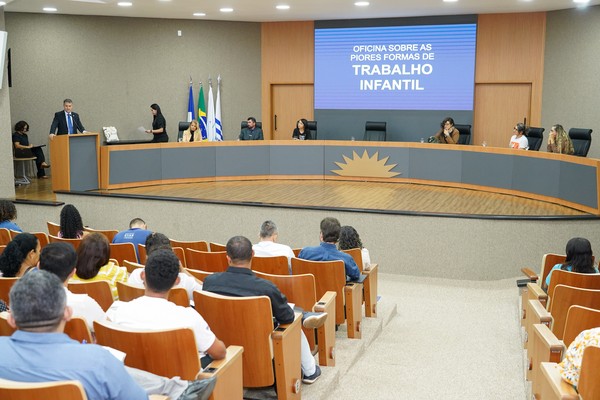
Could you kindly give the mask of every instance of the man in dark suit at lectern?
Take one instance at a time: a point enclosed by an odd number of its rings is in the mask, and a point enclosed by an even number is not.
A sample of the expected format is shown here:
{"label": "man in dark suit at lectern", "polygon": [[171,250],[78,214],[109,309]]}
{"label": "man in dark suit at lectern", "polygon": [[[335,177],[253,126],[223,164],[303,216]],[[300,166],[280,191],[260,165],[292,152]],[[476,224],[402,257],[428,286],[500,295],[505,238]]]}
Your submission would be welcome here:
{"label": "man in dark suit at lectern", "polygon": [[85,133],[86,131],[81,122],[78,113],[72,112],[73,104],[72,99],[65,99],[63,102],[63,111],[56,112],[53,119],[49,134],[51,140],[56,135],[71,134],[75,134],[79,132]]}

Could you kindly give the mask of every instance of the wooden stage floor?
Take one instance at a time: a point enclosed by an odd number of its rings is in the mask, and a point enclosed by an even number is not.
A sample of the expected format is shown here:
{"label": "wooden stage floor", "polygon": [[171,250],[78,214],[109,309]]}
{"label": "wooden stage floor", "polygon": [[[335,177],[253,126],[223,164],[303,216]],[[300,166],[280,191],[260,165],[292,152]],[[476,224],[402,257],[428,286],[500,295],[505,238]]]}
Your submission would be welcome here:
{"label": "wooden stage floor", "polygon": [[[346,181],[298,180],[258,180],[256,181],[230,181],[161,185],[104,191],[85,192],[91,195],[104,195],[124,197],[140,197],[182,201],[281,207],[340,210],[359,212],[475,217],[485,218],[494,217],[521,218],[585,218],[594,216],[587,213],[552,203],[514,196],[471,190],[416,184],[383,183]],[[51,180],[33,179],[31,185],[16,187],[16,199],[31,201],[56,201],[56,197],[51,188]]]}

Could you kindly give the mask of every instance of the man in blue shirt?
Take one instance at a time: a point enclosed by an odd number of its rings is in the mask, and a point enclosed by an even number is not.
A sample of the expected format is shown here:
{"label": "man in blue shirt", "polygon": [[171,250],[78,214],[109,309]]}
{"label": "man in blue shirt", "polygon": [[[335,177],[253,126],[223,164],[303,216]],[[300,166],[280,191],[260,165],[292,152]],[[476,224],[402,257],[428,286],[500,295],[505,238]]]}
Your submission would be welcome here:
{"label": "man in blue shirt", "polygon": [[148,230],[145,221],[140,218],[135,218],[130,221],[129,228],[130,229],[117,233],[113,239],[112,243],[133,243],[135,248],[136,254],[139,260],[138,248],[138,244],[145,245],[146,239],[152,232]]}
{"label": "man in blue shirt", "polygon": [[320,238],[321,242],[319,246],[309,247],[303,248],[299,254],[298,258],[314,261],[332,261],[339,260],[343,261],[345,265],[346,279],[349,281],[355,281],[360,279],[360,271],[353,258],[349,255],[337,249],[336,244],[340,238],[341,224],[336,218],[328,217],[321,221],[320,226]]}
{"label": "man in blue shirt", "polygon": [[214,387],[214,378],[190,382],[160,377],[144,371],[124,367],[122,363],[103,347],[91,344],[82,344],[71,339],[63,333],[65,324],[71,318],[72,310],[66,304],[66,293],[59,278],[50,272],[41,270],[26,275],[14,284],[10,292],[11,312],[8,317],[8,324],[18,330],[9,337],[0,337],[0,378],[23,382],[44,382],[68,380],[76,380],[82,383],[88,399],[139,400],[148,400],[148,393],[169,395],[172,399],[188,400],[208,398]]}

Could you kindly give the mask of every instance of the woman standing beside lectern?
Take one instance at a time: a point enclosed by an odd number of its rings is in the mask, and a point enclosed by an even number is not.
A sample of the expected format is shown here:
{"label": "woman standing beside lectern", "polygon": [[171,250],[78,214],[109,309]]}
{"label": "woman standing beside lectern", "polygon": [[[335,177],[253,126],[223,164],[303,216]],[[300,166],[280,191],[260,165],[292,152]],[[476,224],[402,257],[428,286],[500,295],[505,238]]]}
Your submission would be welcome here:
{"label": "woman standing beside lectern", "polygon": [[153,117],[152,128],[151,130],[146,130],[146,133],[154,134],[153,135],[152,143],[164,142],[168,142],[168,137],[166,129],[166,121],[164,117],[161,112],[160,106],[155,103],[150,106]]}

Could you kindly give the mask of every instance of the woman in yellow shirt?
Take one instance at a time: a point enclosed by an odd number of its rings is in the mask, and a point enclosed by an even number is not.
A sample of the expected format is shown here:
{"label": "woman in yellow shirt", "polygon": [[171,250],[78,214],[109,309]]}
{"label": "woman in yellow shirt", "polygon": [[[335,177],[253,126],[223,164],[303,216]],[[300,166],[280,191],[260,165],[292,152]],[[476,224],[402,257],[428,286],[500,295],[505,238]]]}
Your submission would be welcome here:
{"label": "woman in yellow shirt", "polygon": [[77,250],[77,256],[76,273],[71,280],[76,281],[91,281],[104,280],[109,283],[114,300],[118,300],[118,294],[116,286],[116,281],[127,282],[127,271],[125,267],[120,267],[109,260],[110,252],[110,248],[108,240],[105,236],[99,233],[91,233],[83,237],[82,241]]}

